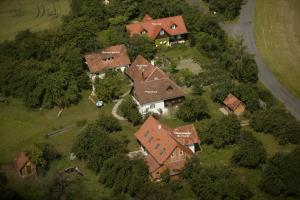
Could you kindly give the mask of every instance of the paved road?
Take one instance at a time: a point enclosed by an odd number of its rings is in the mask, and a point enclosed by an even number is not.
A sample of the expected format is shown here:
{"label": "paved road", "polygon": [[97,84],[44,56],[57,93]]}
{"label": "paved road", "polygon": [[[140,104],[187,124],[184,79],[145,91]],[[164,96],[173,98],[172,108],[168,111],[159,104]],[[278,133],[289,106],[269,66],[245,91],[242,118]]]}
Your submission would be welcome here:
{"label": "paved road", "polygon": [[248,48],[251,53],[255,55],[255,59],[257,63],[259,71],[259,79],[273,94],[276,97],[282,102],[283,102],[287,109],[300,121],[300,100],[296,99],[276,78],[269,69],[263,61],[262,57],[257,48],[256,45],[253,31],[255,6],[256,0],[248,0],[246,4],[242,7],[241,14],[239,20],[236,24],[226,25],[222,26],[225,30],[227,32],[232,35],[238,36],[242,35],[245,44]]}

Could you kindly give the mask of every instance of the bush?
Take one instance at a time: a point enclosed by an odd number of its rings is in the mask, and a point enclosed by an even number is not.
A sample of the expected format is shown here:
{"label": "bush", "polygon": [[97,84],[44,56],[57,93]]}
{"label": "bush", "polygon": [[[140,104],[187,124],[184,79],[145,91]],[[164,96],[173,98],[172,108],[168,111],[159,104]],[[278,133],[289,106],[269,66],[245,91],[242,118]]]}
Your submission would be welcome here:
{"label": "bush", "polygon": [[204,0],[209,3],[209,7],[210,9],[219,13],[225,17],[226,19],[231,20],[235,19],[240,13],[241,5],[242,7],[243,0],[221,0],[223,1],[217,0]]}
{"label": "bush", "polygon": [[107,114],[101,113],[99,117],[98,118],[95,123],[102,128],[105,132],[110,133],[123,130],[122,129],[122,128],[119,121],[110,114]]}
{"label": "bush", "polygon": [[90,124],[79,134],[74,144],[72,149],[73,151],[79,159],[87,160],[88,167],[92,169],[97,173],[99,172],[105,160],[113,156],[126,152],[125,144],[117,140],[110,137],[102,125],[97,123]]}
{"label": "bush", "polygon": [[192,97],[188,97],[181,106],[180,105],[178,109],[176,112],[177,117],[185,121],[194,121],[203,119],[209,117],[208,112],[207,104],[206,103],[201,97],[197,96],[190,96]]}
{"label": "bush", "polygon": [[276,196],[280,195],[285,196],[293,196],[299,199],[300,197],[300,155],[299,157],[300,149],[298,148],[287,155],[277,154],[272,158],[270,160],[264,168],[263,171],[261,183],[261,189],[267,193]]}
{"label": "bush", "polygon": [[290,143],[299,143],[300,141],[300,134],[299,136],[300,128],[300,122],[296,120],[293,116],[284,109],[282,108],[277,108],[275,107],[268,110],[260,111],[256,113],[252,116],[250,125],[252,126],[255,131],[270,133],[276,137],[279,141],[279,142],[283,144]]}
{"label": "bush", "polygon": [[235,150],[232,157],[232,162],[240,166],[248,168],[256,168],[260,165],[264,163],[265,163],[266,157],[266,151],[262,143],[253,136],[251,132],[245,131],[241,132],[242,137],[244,135],[248,135],[243,139],[242,140],[239,149]]}
{"label": "bush", "polygon": [[214,120],[210,121],[207,125],[206,130],[197,129],[202,138],[202,142],[206,143],[207,144],[211,144],[216,148],[223,148],[229,145],[234,144],[239,141],[240,131],[240,123],[237,118],[237,117],[233,115],[229,115],[228,117],[224,117],[218,120]]}
{"label": "bush", "polygon": [[124,117],[128,119],[128,121],[132,122],[135,125],[140,124],[142,121],[142,117],[138,110],[136,103],[133,100],[131,96],[127,96],[123,101],[120,107],[120,109]]}

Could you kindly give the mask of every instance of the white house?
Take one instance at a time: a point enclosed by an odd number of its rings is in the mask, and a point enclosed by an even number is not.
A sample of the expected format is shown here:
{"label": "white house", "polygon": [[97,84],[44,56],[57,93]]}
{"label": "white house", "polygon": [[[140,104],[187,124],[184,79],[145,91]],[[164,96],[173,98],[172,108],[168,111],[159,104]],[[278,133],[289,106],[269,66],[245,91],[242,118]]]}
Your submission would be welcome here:
{"label": "white house", "polygon": [[183,101],[185,94],[177,84],[173,81],[161,70],[157,67],[154,67],[151,63],[141,56],[139,55],[136,59],[131,65],[126,72],[126,73],[133,82],[132,94],[134,101],[138,104],[139,112],[143,115],[150,112],[161,114],[167,113],[171,106],[175,106]]}

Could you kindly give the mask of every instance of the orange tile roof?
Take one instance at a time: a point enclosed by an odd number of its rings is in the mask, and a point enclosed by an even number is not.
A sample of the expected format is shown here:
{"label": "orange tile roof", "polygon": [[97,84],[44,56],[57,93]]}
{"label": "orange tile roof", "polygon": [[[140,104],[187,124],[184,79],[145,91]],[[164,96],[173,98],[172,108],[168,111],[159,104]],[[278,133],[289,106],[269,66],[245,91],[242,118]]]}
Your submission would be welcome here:
{"label": "orange tile roof", "polygon": [[197,133],[195,128],[193,124],[188,124],[190,125],[181,126],[174,129],[173,128],[172,134],[176,139],[178,141],[183,145],[188,145],[198,143],[199,145],[200,141],[200,140]]}
{"label": "orange tile roof", "polygon": [[135,134],[135,136],[138,140],[146,149],[153,157],[158,164],[163,164],[164,162],[170,155],[176,147],[177,146],[177,142],[170,136],[169,131],[164,128],[166,126],[162,126],[154,117],[150,116]]}
{"label": "orange tile roof", "polygon": [[[170,17],[158,19],[153,19],[148,15],[146,15],[143,19],[142,21],[136,23],[130,24],[126,26],[127,31],[129,32],[131,36],[136,34],[140,35],[142,31],[146,30],[146,34],[149,38],[154,39],[159,35],[160,30],[164,30],[167,34],[173,36],[187,33],[187,31],[182,15]],[[171,28],[172,25],[176,25],[176,28],[174,29]]]}
{"label": "orange tile roof", "polygon": [[235,110],[241,103],[241,101],[233,95],[230,93],[231,94],[227,94],[229,95],[224,99],[223,104],[230,108],[231,110]]}
{"label": "orange tile roof", "polygon": [[147,165],[149,169],[150,174],[151,173],[158,169],[160,166],[158,162],[154,159],[152,155],[148,154],[149,155],[145,156],[145,160]]}
{"label": "orange tile roof", "polygon": [[[112,68],[116,68],[121,66],[128,65],[131,63],[127,53],[127,49],[125,45],[121,44],[123,45],[117,45],[106,48],[94,53],[89,53],[84,56],[90,72],[92,73],[96,73],[106,69]],[[106,60],[107,58],[111,58],[110,60]]]}
{"label": "orange tile roof", "polygon": [[155,68],[151,63],[142,56],[140,55],[138,55],[135,60],[131,65],[126,72],[127,75],[135,82],[139,81],[143,81],[152,73]]}

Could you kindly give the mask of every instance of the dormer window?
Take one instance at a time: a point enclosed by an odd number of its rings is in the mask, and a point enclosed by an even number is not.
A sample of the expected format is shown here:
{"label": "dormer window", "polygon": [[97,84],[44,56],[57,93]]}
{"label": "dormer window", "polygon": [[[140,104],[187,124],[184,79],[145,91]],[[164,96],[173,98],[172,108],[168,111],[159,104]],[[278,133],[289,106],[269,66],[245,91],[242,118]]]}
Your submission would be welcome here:
{"label": "dormer window", "polygon": [[173,91],[173,87],[172,86],[168,86],[166,90],[167,90],[167,92],[171,93]]}
{"label": "dormer window", "polygon": [[141,33],[142,35],[147,33],[148,32],[144,29],[145,30],[141,31]]}
{"label": "dormer window", "polygon": [[161,30],[159,34],[162,35],[164,35],[164,30]]}
{"label": "dormer window", "polygon": [[113,57],[111,56],[109,56],[103,59],[105,61],[109,61],[113,59]]}
{"label": "dormer window", "polygon": [[172,30],[174,30],[178,27],[177,26],[176,24],[172,24],[171,27]]}

